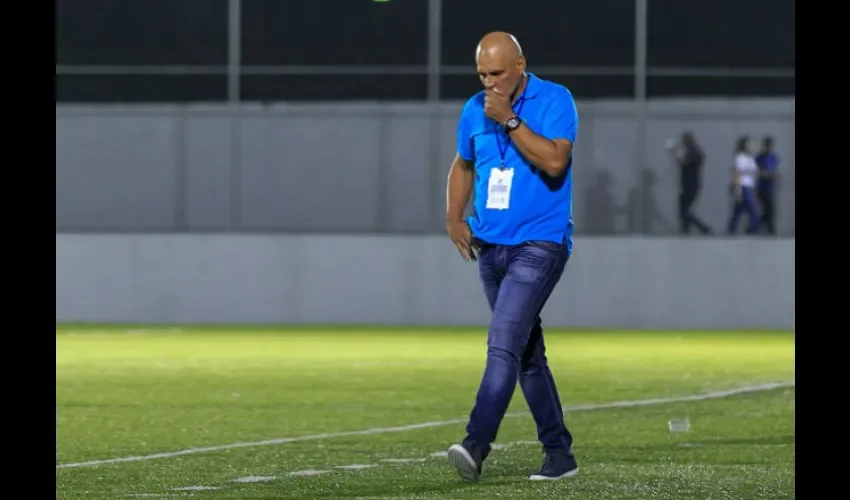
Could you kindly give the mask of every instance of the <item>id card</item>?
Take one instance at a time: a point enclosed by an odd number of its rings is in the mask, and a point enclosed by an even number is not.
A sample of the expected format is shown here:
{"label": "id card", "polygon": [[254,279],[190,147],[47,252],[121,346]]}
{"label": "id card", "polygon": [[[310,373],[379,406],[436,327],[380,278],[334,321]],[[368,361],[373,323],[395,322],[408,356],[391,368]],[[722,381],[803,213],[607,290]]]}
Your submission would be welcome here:
{"label": "id card", "polygon": [[512,184],[514,172],[514,168],[492,168],[490,174],[488,185],[488,193],[486,203],[486,209],[505,210],[509,209]]}

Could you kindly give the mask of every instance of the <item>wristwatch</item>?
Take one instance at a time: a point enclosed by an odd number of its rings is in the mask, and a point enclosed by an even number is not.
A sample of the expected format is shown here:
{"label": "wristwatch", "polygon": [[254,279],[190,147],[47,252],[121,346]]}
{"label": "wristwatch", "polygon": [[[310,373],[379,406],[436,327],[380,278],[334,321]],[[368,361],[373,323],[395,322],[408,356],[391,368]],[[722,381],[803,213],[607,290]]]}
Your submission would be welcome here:
{"label": "wristwatch", "polygon": [[521,122],[520,118],[516,116],[512,116],[512,117],[505,121],[504,126],[507,133],[510,133],[519,128],[522,122]]}

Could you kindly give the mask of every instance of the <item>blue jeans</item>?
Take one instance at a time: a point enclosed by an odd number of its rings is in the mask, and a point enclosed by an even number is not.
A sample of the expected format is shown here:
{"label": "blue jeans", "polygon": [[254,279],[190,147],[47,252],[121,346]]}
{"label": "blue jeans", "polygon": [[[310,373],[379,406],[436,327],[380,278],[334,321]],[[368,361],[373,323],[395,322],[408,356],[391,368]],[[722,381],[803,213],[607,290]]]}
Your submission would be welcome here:
{"label": "blue jeans", "polygon": [[572,437],[565,426],[562,405],[545,354],[545,347],[539,314],[561,276],[569,256],[567,246],[545,241],[534,241],[515,246],[481,245],[478,258],[480,275],[492,313],[489,329],[486,367],[468,423],[465,444],[478,448],[484,456],[488,455],[518,382],[536,423],[538,436],[546,451],[571,452]]}
{"label": "blue jeans", "polygon": [[748,221],[746,233],[751,234],[758,232],[760,223],[760,219],[757,208],[755,190],[751,187],[741,187],[741,200],[734,202],[732,213],[729,223],[728,230],[729,234],[736,234],[739,220],[742,214],[746,212]]}

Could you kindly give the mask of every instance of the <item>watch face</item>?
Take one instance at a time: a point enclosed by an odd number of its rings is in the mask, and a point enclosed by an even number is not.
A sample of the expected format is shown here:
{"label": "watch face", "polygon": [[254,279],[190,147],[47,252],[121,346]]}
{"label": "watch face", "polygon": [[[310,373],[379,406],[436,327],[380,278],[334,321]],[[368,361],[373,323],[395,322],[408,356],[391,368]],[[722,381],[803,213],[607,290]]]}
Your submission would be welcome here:
{"label": "watch face", "polygon": [[510,118],[507,122],[507,126],[510,128],[514,128],[514,127],[518,126],[519,122],[520,121],[516,118]]}

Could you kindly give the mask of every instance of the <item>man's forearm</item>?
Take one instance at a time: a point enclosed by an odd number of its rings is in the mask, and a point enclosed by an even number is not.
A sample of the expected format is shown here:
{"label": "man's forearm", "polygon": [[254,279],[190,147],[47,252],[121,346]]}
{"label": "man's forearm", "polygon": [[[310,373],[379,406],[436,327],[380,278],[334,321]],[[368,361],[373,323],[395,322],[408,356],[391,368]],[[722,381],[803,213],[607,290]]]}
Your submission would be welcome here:
{"label": "man's forearm", "polygon": [[522,124],[519,128],[511,132],[510,136],[512,141],[528,161],[550,176],[556,177],[562,174],[566,168],[569,156],[569,151],[563,151],[563,147],[558,145],[553,141],[538,135],[531,130],[526,124]]}
{"label": "man's forearm", "polygon": [[469,201],[473,187],[474,173],[472,166],[467,162],[458,156],[452,164],[448,177],[446,199],[447,197],[447,205],[446,220],[461,220],[463,217],[463,213]]}

